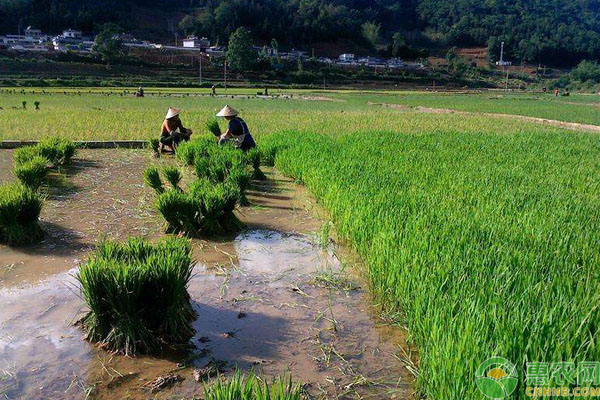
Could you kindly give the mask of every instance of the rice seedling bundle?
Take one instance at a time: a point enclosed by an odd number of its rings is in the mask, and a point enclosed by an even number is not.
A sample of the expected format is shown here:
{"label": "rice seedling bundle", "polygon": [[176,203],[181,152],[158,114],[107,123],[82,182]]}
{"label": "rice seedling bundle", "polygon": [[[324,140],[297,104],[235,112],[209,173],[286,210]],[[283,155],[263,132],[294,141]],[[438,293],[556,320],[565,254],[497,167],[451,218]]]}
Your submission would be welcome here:
{"label": "rice seedling bundle", "polygon": [[13,157],[15,166],[18,166],[31,160],[36,157],[44,157],[48,163],[55,167],[61,165],[70,163],[71,159],[75,154],[76,150],[75,145],[71,140],[54,137],[50,137],[42,140],[34,146],[27,146],[15,150]]}
{"label": "rice seedling bundle", "polygon": [[39,154],[47,159],[52,165],[57,166],[70,163],[71,159],[75,154],[76,150],[75,145],[71,140],[54,137],[41,140],[36,146],[38,148]]}
{"label": "rice seedling bundle", "polygon": [[[598,230],[600,219],[600,156],[597,135],[553,130],[471,131],[456,132],[439,127],[436,131],[415,135],[381,132],[366,135],[352,134],[335,137],[299,133],[264,137],[259,145],[264,148],[265,142],[284,143],[276,152],[275,163],[278,169],[304,183],[327,208],[340,236],[345,237],[367,262],[372,289],[384,312],[407,325],[411,340],[419,349],[418,388],[430,399],[481,399],[474,377],[479,364],[492,355],[502,355],[517,365],[519,371],[525,370],[527,362],[583,361],[600,359],[600,347],[597,340],[600,314],[594,311],[600,301],[600,237]],[[527,398],[521,386],[516,397]]]}
{"label": "rice seedling bundle", "polygon": [[47,162],[46,158],[39,156],[35,156],[28,161],[17,164],[14,168],[14,174],[24,185],[32,189],[38,189],[47,174]]}
{"label": "rice seedling bundle", "polygon": [[159,194],[163,193],[165,190],[158,170],[155,166],[151,166],[145,169],[143,173],[143,177],[144,183],[153,189]]}
{"label": "rice seedling bundle", "polygon": [[10,245],[21,245],[34,242],[43,236],[43,232],[39,225],[39,217],[42,207],[43,202],[41,196],[35,191],[17,183],[0,185],[0,242]]}
{"label": "rice seedling bundle", "polygon": [[216,137],[220,137],[222,133],[218,122],[215,118],[211,120],[206,122],[206,127],[210,133]]}
{"label": "rice seedling bundle", "polygon": [[177,167],[173,166],[167,166],[163,168],[163,176],[165,177],[166,181],[170,184],[173,189],[178,189],[179,187],[179,183],[180,183],[182,179],[182,175],[180,171]]}
{"label": "rice seedling bundle", "polygon": [[302,387],[300,383],[294,383],[291,376],[287,377],[281,376],[269,382],[263,378],[259,377],[252,372],[247,377],[237,369],[236,372],[229,378],[220,377],[211,384],[204,384],[204,399],[209,400],[299,400],[303,398],[302,392]]}
{"label": "rice seedling bundle", "polygon": [[140,238],[131,238],[124,242],[103,241],[85,264],[81,265],[76,276],[81,285],[81,293],[90,311],[78,322],[86,332],[86,339],[110,351],[118,351],[130,355],[141,353],[153,353],[160,350],[164,344],[182,344],[187,342],[194,332],[192,325],[195,315],[187,289],[193,268],[190,243],[180,238],[168,238],[156,244],[152,244]]}

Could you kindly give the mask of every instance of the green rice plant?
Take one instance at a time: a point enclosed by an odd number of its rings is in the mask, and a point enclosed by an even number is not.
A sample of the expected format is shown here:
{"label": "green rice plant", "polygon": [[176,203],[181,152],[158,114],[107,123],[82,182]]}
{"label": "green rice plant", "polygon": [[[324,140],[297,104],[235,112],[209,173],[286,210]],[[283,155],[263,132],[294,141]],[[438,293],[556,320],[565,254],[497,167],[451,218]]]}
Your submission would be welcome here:
{"label": "green rice plant", "polygon": [[182,176],[181,172],[177,167],[173,166],[165,166],[162,171],[163,175],[165,178],[167,182],[169,182],[173,189],[179,189],[179,184],[182,180]]}
{"label": "green rice plant", "polygon": [[156,244],[152,244],[140,238],[131,238],[124,242],[103,241],[85,264],[81,265],[76,276],[81,285],[82,296],[90,311],[78,322],[86,333],[86,339],[110,351],[118,351],[128,355],[154,353],[160,350],[164,344],[184,344],[194,335],[192,323],[196,315],[192,307],[187,289],[193,269],[190,243],[181,238],[168,238]]}
{"label": "green rice plant", "polygon": [[144,183],[153,189],[159,194],[161,194],[165,191],[162,180],[161,180],[159,172],[157,168],[153,166],[150,166],[144,170],[143,175]]}
{"label": "green rice plant", "polygon": [[55,137],[51,137],[42,140],[34,146],[27,146],[15,150],[13,157],[15,166],[25,163],[38,156],[44,157],[52,166],[57,166],[70,163],[71,159],[75,154],[76,150],[75,144],[70,140]]}
{"label": "green rice plant", "polygon": [[13,163],[15,167],[17,167],[32,160],[33,159],[40,156],[39,147],[35,146],[26,146],[15,149],[13,153]]}
{"label": "green rice plant", "polygon": [[159,146],[160,148],[160,140],[156,138],[150,138],[148,142],[148,145],[152,151],[154,156],[157,157],[161,156],[160,155]]}
{"label": "green rice plant", "polygon": [[246,152],[246,156],[253,169],[252,179],[261,180],[265,180],[266,177],[260,168],[261,162],[261,151],[256,147]]}
{"label": "green rice plant", "polygon": [[263,378],[259,377],[252,372],[247,376],[238,370],[232,376],[228,378],[220,376],[211,383],[204,385],[203,389],[204,395],[204,399],[209,400],[299,400],[304,398],[301,384],[293,382],[291,376],[287,377],[282,376],[272,380],[270,383]]}
{"label": "green rice plant", "polygon": [[192,196],[181,191],[170,189],[159,195],[156,201],[156,205],[157,209],[168,223],[167,232],[172,233],[183,233],[191,236],[198,235],[202,226],[204,218],[202,211],[202,203]]}
{"label": "green rice plant", "polygon": [[46,139],[41,140],[37,145],[40,155],[46,158],[52,165],[57,166],[70,163],[71,159],[76,154],[76,149],[75,145],[71,140],[55,137],[51,137]]}
{"label": "green rice plant", "polygon": [[14,183],[0,185],[0,242],[10,245],[19,245],[28,244],[36,241],[43,236],[43,232],[39,225],[39,216],[41,212],[43,201],[40,194],[20,184]]}
{"label": "green rice plant", "polygon": [[240,199],[240,190],[238,186],[229,181],[215,184],[206,179],[199,179],[190,185],[190,191],[189,196],[195,199],[201,207],[200,212],[203,216],[200,226],[198,228],[199,233],[212,235],[217,234],[221,234],[239,229],[243,226],[233,212]]}
{"label": "green rice plant", "polygon": [[220,137],[222,133],[218,122],[215,118],[211,120],[206,122],[206,127],[210,133],[216,137]]}
{"label": "green rice plant", "polygon": [[189,141],[181,143],[178,147],[176,155],[177,159],[184,163],[186,165],[194,165],[196,159],[205,158],[209,156],[214,151],[218,149],[215,139],[213,137],[206,135],[200,135]]}
{"label": "green rice plant", "polygon": [[[275,168],[305,184],[329,212],[338,236],[353,246],[366,262],[373,294],[385,315],[393,315],[408,328],[411,341],[419,350],[418,390],[430,399],[481,399],[474,377],[478,366],[491,355],[503,355],[524,372],[528,362],[584,361],[600,359],[600,348],[596,339],[600,318],[594,306],[600,303],[600,273],[600,237],[597,230],[600,219],[600,150],[597,134],[528,128],[511,130],[438,128],[422,134],[400,134],[393,132],[339,135],[333,138],[313,133],[280,134],[262,139],[286,144],[275,155]],[[521,385],[514,398],[529,398]]]}
{"label": "green rice plant", "polygon": [[48,172],[46,163],[48,162],[44,157],[36,156],[26,162],[15,165],[14,170],[15,176],[26,186],[32,189],[38,189]]}

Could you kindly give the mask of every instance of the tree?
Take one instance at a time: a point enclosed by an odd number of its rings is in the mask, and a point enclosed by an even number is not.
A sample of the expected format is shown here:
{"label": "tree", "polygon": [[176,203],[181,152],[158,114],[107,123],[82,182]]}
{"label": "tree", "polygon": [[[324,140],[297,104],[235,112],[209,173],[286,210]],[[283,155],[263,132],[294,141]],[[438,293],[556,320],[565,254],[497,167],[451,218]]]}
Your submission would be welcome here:
{"label": "tree", "polygon": [[124,48],[121,39],[117,36],[122,31],[120,27],[113,23],[108,23],[103,25],[101,32],[96,36],[92,50],[101,56],[103,61],[106,62],[108,67],[124,54]]}
{"label": "tree", "polygon": [[367,22],[361,25],[361,27],[363,36],[372,47],[374,49],[376,49],[380,42],[380,35],[381,25],[374,22]]}
{"label": "tree", "polygon": [[457,77],[462,77],[467,71],[469,67],[465,62],[462,57],[458,54],[455,47],[453,47],[447,52],[446,56],[446,60],[448,64],[448,71]]}
{"label": "tree", "polygon": [[252,69],[256,61],[257,55],[254,49],[250,32],[243,27],[240,27],[230,35],[226,56],[229,67],[234,71],[240,72],[245,70]]}
{"label": "tree", "polygon": [[397,57],[403,55],[402,52],[403,53],[407,46],[406,43],[404,36],[399,32],[397,32],[392,36],[391,47],[391,52],[392,56]]}

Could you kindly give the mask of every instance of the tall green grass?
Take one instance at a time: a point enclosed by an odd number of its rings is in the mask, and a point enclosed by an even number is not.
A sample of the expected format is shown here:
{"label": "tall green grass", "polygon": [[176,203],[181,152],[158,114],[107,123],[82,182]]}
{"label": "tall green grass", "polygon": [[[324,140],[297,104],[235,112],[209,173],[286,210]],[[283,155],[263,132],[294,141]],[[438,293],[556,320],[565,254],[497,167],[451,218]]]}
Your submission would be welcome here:
{"label": "tall green grass", "polygon": [[39,218],[41,211],[43,202],[41,196],[37,192],[18,183],[0,185],[0,242],[10,245],[21,245],[31,243],[41,238],[43,232],[39,225]]}
{"label": "tall green grass", "polygon": [[186,343],[194,333],[192,322],[195,316],[187,289],[193,268],[190,243],[181,238],[168,238],[157,244],[152,244],[140,238],[130,238],[125,242],[103,241],[85,264],[80,266],[77,276],[85,302],[89,308],[89,312],[79,321],[86,333],[86,339],[98,343],[109,351],[119,351],[128,355],[157,352],[166,343]]}
{"label": "tall green grass", "polygon": [[234,375],[228,378],[220,377],[211,384],[204,385],[204,399],[209,400],[299,400],[303,398],[301,385],[298,383],[294,383],[291,377],[280,377],[269,382],[264,379],[257,376],[252,372],[247,376],[243,375],[238,369]]}
{"label": "tall green grass", "polygon": [[[275,164],[278,169],[304,183],[328,209],[340,235],[349,241],[367,261],[372,289],[384,312],[407,325],[410,337],[419,350],[418,388],[430,399],[481,399],[474,377],[477,366],[491,355],[502,355],[516,363],[521,373],[528,362],[600,360],[600,314],[596,310],[600,301],[600,149],[597,135],[541,130],[528,132],[452,131],[442,129],[427,134],[409,135],[382,132],[328,137],[316,134],[292,133],[265,137],[260,145],[276,149]],[[518,398],[526,398],[522,379]]]}

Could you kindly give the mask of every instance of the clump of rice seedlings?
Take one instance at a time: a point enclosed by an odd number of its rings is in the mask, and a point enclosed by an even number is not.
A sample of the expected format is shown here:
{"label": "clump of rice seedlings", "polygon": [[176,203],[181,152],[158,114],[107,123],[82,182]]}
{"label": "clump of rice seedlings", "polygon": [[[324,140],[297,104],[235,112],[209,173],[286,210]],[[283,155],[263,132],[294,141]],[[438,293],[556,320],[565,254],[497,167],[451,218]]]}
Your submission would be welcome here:
{"label": "clump of rice seedlings", "polygon": [[165,178],[167,182],[169,182],[173,189],[179,189],[179,183],[180,183],[182,179],[182,175],[180,171],[177,167],[173,166],[165,166],[162,171]]}
{"label": "clump of rice seedlings", "polygon": [[76,149],[75,144],[70,140],[54,137],[41,140],[36,146],[38,147],[40,155],[46,158],[52,165],[57,166],[71,163],[71,158],[75,155]]}
{"label": "clump of rice seedlings", "polygon": [[15,167],[23,164],[41,155],[37,146],[24,146],[26,147],[21,147],[14,150],[13,155],[13,162]]}
{"label": "clump of rice seedlings", "polygon": [[153,189],[159,194],[161,194],[165,191],[158,169],[153,166],[149,166],[143,173],[144,183]]}
{"label": "clump of rice seedlings", "polygon": [[75,154],[76,150],[75,144],[70,140],[59,138],[48,138],[41,141],[37,144],[33,146],[28,146],[17,149],[13,154],[14,164],[19,165],[29,161],[35,157],[39,156],[44,157],[47,161],[47,163],[55,167],[69,163]]}
{"label": "clump of rice seedlings", "polygon": [[23,185],[17,183],[0,185],[0,242],[10,245],[21,245],[34,242],[43,236],[43,232],[39,225],[39,216],[43,205],[42,197],[35,191]]}
{"label": "clump of rice seedlings", "polygon": [[151,138],[148,143],[148,145],[152,151],[154,157],[159,157],[160,155],[159,149],[160,145],[160,140],[156,138]]}
{"label": "clump of rice seedlings", "polygon": [[127,355],[154,353],[160,350],[164,344],[184,344],[194,335],[192,323],[196,316],[191,304],[187,288],[193,269],[190,244],[187,240],[180,238],[168,238],[156,244],[152,244],[140,238],[131,238],[124,242],[108,241],[102,242],[86,263],[80,267],[76,277],[81,284],[82,297],[89,308],[88,313],[78,322],[86,333],[86,339],[99,345],[107,350],[121,352]]}
{"label": "clump of rice seedlings", "polygon": [[167,233],[182,233],[192,236],[199,235],[203,220],[202,207],[201,203],[188,194],[181,191],[173,190],[167,190],[159,195],[156,201],[156,207],[168,224]]}
{"label": "clump of rice seedlings", "polygon": [[211,120],[206,122],[206,127],[210,133],[211,133],[216,137],[220,137],[222,133],[218,122],[215,118]]}
{"label": "clump of rice seedlings", "polygon": [[213,137],[206,135],[200,135],[189,141],[180,143],[177,149],[176,155],[177,159],[184,163],[186,165],[194,165],[196,159],[208,157],[212,152],[218,149],[217,143]]}
{"label": "clump of rice seedlings", "polygon": [[230,377],[220,376],[211,383],[203,385],[204,399],[209,400],[299,400],[304,398],[301,384],[292,380],[291,376],[286,377],[282,376],[274,379],[270,382],[252,372],[247,376],[238,370]]}
{"label": "clump of rice seedlings", "polygon": [[36,101],[34,102],[35,110],[39,110],[40,109],[39,105],[40,107],[40,102],[38,101]]}
{"label": "clump of rice seedlings", "polygon": [[18,164],[14,166],[14,174],[26,187],[33,189],[38,189],[47,174],[47,161],[44,157],[36,156],[28,161]]}
{"label": "clump of rice seedlings", "polygon": [[246,156],[253,169],[252,179],[261,180],[265,180],[266,177],[260,168],[261,160],[261,151],[257,148],[253,148],[247,152]]}

